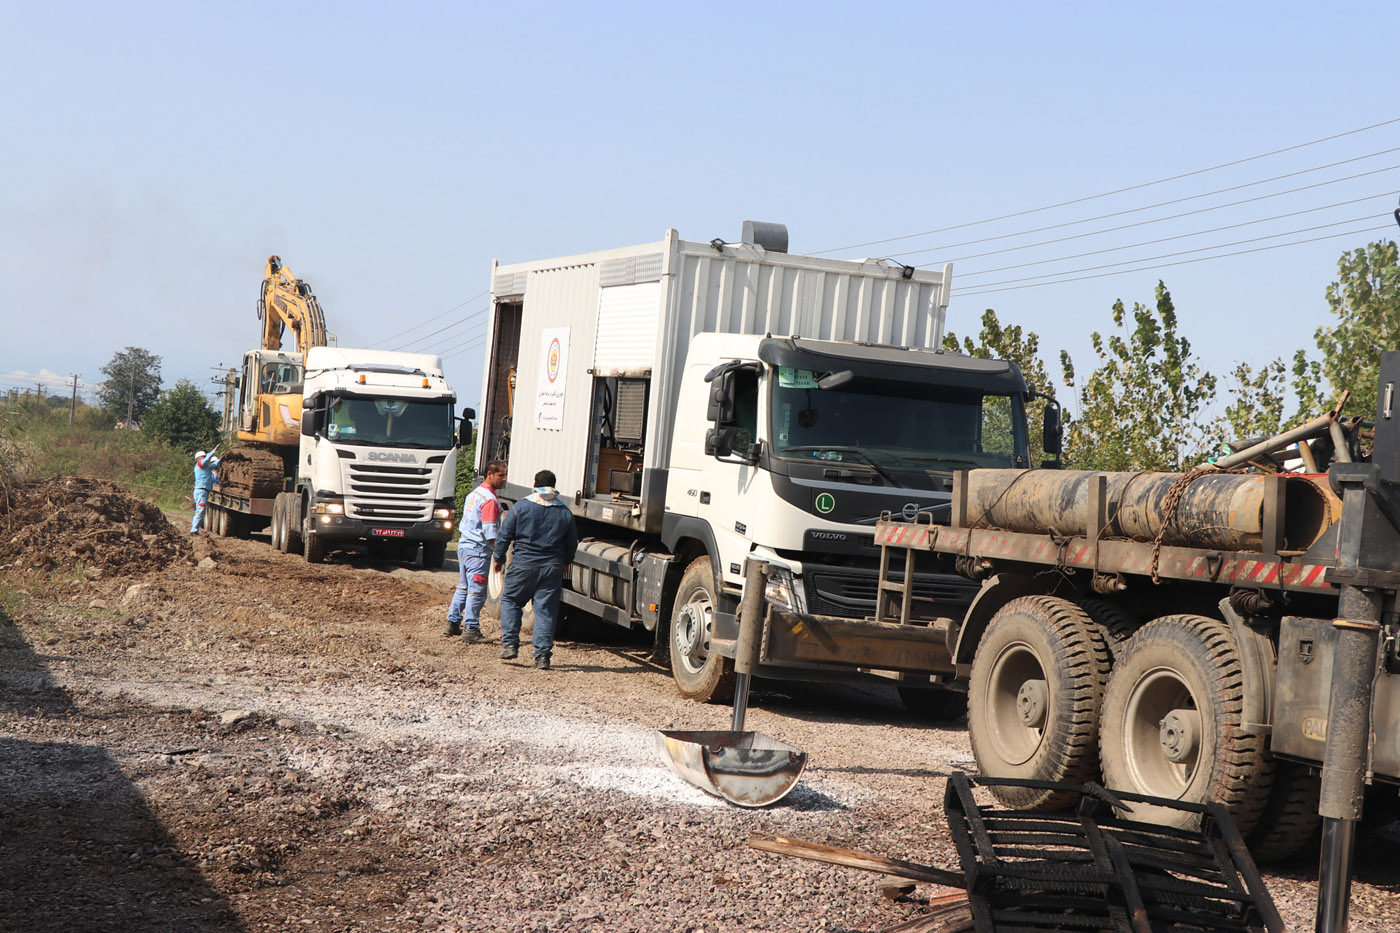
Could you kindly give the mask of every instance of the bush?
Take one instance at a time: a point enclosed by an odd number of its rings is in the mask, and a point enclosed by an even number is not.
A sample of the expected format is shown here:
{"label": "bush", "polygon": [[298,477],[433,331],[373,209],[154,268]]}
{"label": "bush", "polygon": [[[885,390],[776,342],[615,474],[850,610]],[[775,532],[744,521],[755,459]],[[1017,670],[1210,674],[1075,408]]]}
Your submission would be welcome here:
{"label": "bush", "polygon": [[175,449],[192,454],[198,449],[211,447],[217,442],[221,419],[194,383],[187,379],[182,379],[173,388],[162,393],[146,412],[142,424],[143,431],[164,441]]}

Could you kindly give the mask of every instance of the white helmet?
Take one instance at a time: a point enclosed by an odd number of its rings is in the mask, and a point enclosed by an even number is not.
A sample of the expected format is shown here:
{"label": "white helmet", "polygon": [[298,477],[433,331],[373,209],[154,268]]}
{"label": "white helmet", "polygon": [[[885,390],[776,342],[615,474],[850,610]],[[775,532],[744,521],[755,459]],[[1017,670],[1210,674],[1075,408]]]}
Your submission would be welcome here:
{"label": "white helmet", "polygon": [[197,461],[203,459],[206,455],[206,451],[200,450],[195,453],[195,458]]}

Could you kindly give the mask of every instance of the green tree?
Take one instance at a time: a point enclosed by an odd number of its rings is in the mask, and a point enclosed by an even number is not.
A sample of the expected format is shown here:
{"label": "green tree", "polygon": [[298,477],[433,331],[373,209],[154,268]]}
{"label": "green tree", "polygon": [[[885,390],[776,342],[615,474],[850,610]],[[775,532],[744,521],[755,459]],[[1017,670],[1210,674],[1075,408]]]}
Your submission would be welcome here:
{"label": "green tree", "polygon": [[1113,304],[1112,315],[1115,331],[1104,338],[1098,331],[1090,335],[1100,365],[1080,384],[1072,359],[1062,350],[1061,361],[1065,385],[1078,389],[1079,411],[1070,422],[1066,440],[1066,463],[1073,468],[1097,470],[1181,470],[1195,463],[1208,445],[1208,426],[1203,415],[1216,396],[1216,377],[1201,367],[1187,339],[1179,334],[1177,315],[1168,289],[1159,279],[1154,308],[1135,303],[1130,313],[1120,299]]}
{"label": "green tree", "polygon": [[143,420],[143,432],[162,439],[172,447],[192,454],[197,448],[208,448],[218,442],[221,418],[195,384],[187,379],[181,379],[173,388],[162,393],[148,409]]}
{"label": "green tree", "polygon": [[1227,388],[1232,400],[1215,422],[1215,432],[1220,443],[1250,439],[1260,439],[1280,433],[1285,427],[1284,413],[1287,390],[1287,367],[1282,359],[1274,359],[1255,372],[1248,364],[1238,363],[1231,374],[1231,381]]}
{"label": "green tree", "polygon": [[[1326,299],[1337,324],[1331,327],[1318,327],[1314,339],[1322,355],[1320,369],[1330,388],[1330,396],[1325,400],[1316,397],[1305,409],[1315,416],[1331,405],[1344,389],[1351,392],[1352,400],[1347,407],[1349,412],[1369,417],[1374,413],[1379,353],[1400,346],[1400,257],[1395,242],[1387,240],[1370,243],[1365,247],[1343,253],[1338,262],[1338,278],[1326,289]],[[1295,368],[1295,374],[1302,380],[1306,375]]]}
{"label": "green tree", "polygon": [[[960,339],[951,331],[946,334],[943,343],[944,349],[979,358],[1008,360],[1019,367],[1029,387],[1050,393],[1051,384],[1047,369],[1039,354],[1040,338],[1036,333],[1024,331],[1020,325],[1001,325],[994,309],[986,309],[981,317],[982,327],[976,342],[970,337]],[[1043,422],[1043,412],[1048,403],[1042,399],[1035,399],[1027,407],[1031,465],[1036,466],[1044,459],[1041,426]]]}
{"label": "green tree", "polygon": [[114,355],[109,363],[100,369],[107,378],[98,389],[99,402],[102,408],[118,419],[131,417],[139,421],[159,396],[161,389],[161,358],[142,348],[128,347]]}

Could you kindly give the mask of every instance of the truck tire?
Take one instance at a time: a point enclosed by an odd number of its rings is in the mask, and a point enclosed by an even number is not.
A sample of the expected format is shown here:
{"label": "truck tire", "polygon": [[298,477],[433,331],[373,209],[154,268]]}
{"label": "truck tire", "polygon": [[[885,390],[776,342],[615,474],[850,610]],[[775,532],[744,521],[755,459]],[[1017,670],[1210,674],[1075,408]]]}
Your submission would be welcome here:
{"label": "truck tire", "polygon": [[[324,563],[328,549],[326,540],[314,532],[310,527],[305,527],[300,535],[304,559],[309,563],[315,564]],[[310,517],[308,515],[308,526]]]}
{"label": "truck tire", "polygon": [[[295,493],[285,493],[284,522],[284,550],[289,553],[298,553],[303,551],[303,543],[304,531],[303,526],[297,515],[299,501]],[[304,519],[309,527],[312,517],[308,514]]]}
{"label": "truck tire", "polygon": [[1105,639],[1111,658],[1115,660],[1122,646],[1141,625],[1141,620],[1136,618],[1111,600],[1100,598],[1090,598],[1079,601],[1078,605],[1099,628]]}
{"label": "truck tire", "polygon": [[1317,848],[1322,818],[1318,812],[1320,790],[1320,776],[1306,766],[1291,761],[1275,760],[1273,782],[1266,805],[1254,829],[1247,838],[1248,848],[1257,863],[1274,864],[1289,860],[1306,850]]}
{"label": "truck tire", "polygon": [[444,566],[447,546],[445,542],[423,542],[422,547],[422,565],[425,570],[441,570]]}
{"label": "truck tire", "polygon": [[673,604],[669,628],[670,661],[674,680],[681,695],[700,703],[732,698],[734,682],[733,661],[710,650],[716,599],[714,578],[709,557],[700,557],[693,561],[682,575]]}
{"label": "truck tire", "polygon": [[222,508],[215,506],[209,506],[206,510],[206,514],[209,518],[212,534],[217,537],[227,537],[227,512]]}
{"label": "truck tire", "polygon": [[285,552],[285,498],[279,494],[274,500],[270,533],[271,545],[278,551]]}
{"label": "truck tire", "polygon": [[967,695],[959,691],[941,687],[923,688],[908,686],[898,686],[896,690],[906,710],[919,719],[931,722],[953,722],[965,716],[967,712]]}
{"label": "truck tire", "polygon": [[[1039,595],[1015,598],[994,615],[979,642],[972,666],[968,698],[970,739],[979,770],[986,777],[1082,783],[1098,779],[1097,739],[1105,686],[1111,666],[1103,634],[1082,609],[1065,599]],[[1002,787],[992,790],[999,801],[1009,807],[1054,810],[1074,805],[1079,796],[1035,788]]]}
{"label": "truck tire", "polygon": [[[1120,652],[1106,691],[1100,747],[1106,787],[1200,804],[1213,799],[1225,806],[1242,834],[1250,833],[1268,800],[1273,768],[1264,737],[1242,731],[1243,679],[1236,643],[1228,625],[1208,617],[1183,614],[1157,618],[1135,633]],[[1134,819],[1185,828],[1195,824],[1196,815],[1174,810],[1134,805]]]}

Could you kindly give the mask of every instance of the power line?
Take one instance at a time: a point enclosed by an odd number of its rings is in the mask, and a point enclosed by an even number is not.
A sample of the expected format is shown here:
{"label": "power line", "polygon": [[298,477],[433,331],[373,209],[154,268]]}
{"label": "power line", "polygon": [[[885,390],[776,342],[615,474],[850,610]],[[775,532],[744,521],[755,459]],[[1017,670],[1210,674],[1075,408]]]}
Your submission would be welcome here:
{"label": "power line", "polygon": [[[1046,226],[1029,230],[983,238],[971,241],[895,255],[910,255],[917,252],[928,252],[939,249],[994,241],[1073,226],[1098,220],[1138,213],[1143,211],[1190,201],[1310,172],[1317,169],[1308,169],[1286,175],[1231,187],[1095,216]],[[1140,222],[1137,226],[1241,205],[1269,199],[1396,170],[1400,164],[1396,164],[1369,171],[1253,197],[1171,216]],[[937,263],[925,263],[919,265],[928,266]]]}
{"label": "power line", "polygon": [[[437,355],[444,356],[466,349],[470,349],[475,346],[480,346],[485,340],[485,333],[471,336],[458,343],[439,351]],[[469,344],[473,346],[466,346]]]}
{"label": "power line", "polygon": [[481,307],[455,322],[437,330],[411,340],[393,349],[398,350],[421,343],[436,335],[460,326],[484,314],[489,309]]}
{"label": "power line", "polygon": [[[1324,210],[1339,205],[1329,205],[1324,208],[1315,208],[1254,220],[1145,241],[1075,254],[999,267],[960,273],[960,278],[964,278],[1059,262],[1172,241],[1264,223],[1283,218]],[[1350,223],[1363,221],[1378,215],[1368,215],[1337,223]],[[1305,232],[1301,228],[1274,235],[1282,236]],[[1379,196],[1372,196],[1355,200],[1360,201],[1373,200]]]}
{"label": "power line", "polygon": [[1135,268],[1062,279],[1054,281],[1017,285],[1004,288],[981,288],[977,290],[957,292],[962,296],[971,296],[1011,291],[1075,282],[1189,264],[1288,247],[1378,231],[1393,229],[1393,223],[1380,226],[1311,238],[1288,243],[1273,245],[1174,262],[1156,264]]}
{"label": "power line", "polygon": [[917,233],[881,239],[840,247],[817,251],[811,255],[819,255],[909,239],[1013,218],[1086,202],[1182,179],[1300,149],[1400,122],[1400,117],[1260,154],[1101,193],[988,218]]}
{"label": "power line", "polygon": [[399,332],[370,345],[371,348],[380,346],[449,314],[476,301],[487,293],[489,289],[479,293],[451,308],[441,313]]}
{"label": "power line", "polygon": [[[1116,232],[1216,211],[1252,203],[1357,178],[1363,176],[1348,176],[1341,179],[1301,187],[1212,206],[1086,232],[972,254],[946,261],[958,262],[1080,239],[1112,232]],[[1275,219],[1363,202],[1383,195],[1367,195],[1367,196],[1300,211],[1276,215]],[[1003,239],[1007,237],[990,237],[979,240],[894,255],[906,257],[920,253]],[[1397,166],[1365,174],[1394,170]],[[1069,226],[1073,223],[1056,226]]]}
{"label": "power line", "polygon": [[1267,235],[1153,256],[1149,256],[1077,269],[1030,276],[997,282],[981,283],[984,287],[1028,281],[1035,279],[1086,272],[1185,255],[1257,242],[1355,223],[1389,215],[1372,215],[1279,233]]}

